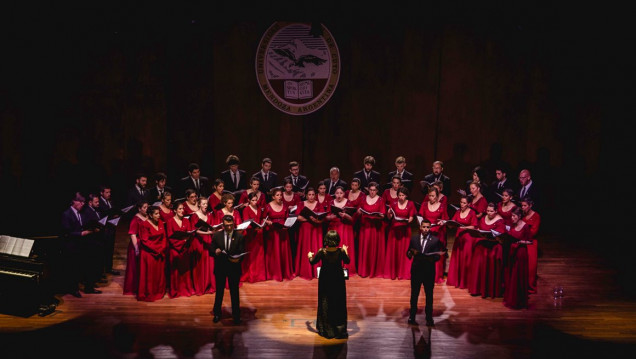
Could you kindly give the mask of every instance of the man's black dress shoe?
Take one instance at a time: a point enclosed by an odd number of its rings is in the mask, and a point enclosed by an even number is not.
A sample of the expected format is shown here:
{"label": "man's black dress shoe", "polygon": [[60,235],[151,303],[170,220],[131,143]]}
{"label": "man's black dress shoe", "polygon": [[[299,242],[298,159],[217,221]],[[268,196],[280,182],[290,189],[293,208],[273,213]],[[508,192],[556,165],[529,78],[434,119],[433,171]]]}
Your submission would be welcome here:
{"label": "man's black dress shoe", "polygon": [[107,272],[110,273],[112,275],[118,276],[122,274],[119,271],[115,270],[111,270]]}
{"label": "man's black dress shoe", "polygon": [[81,298],[82,296],[80,292],[79,291],[79,290],[75,291],[70,293],[70,294],[75,297],[77,298]]}
{"label": "man's black dress shoe", "polygon": [[214,323],[218,323],[220,321],[220,317],[216,316],[214,316],[213,321]]}
{"label": "man's black dress shoe", "polygon": [[415,320],[414,318],[409,318],[408,320],[408,324],[413,325],[419,325]]}
{"label": "man's black dress shoe", "polygon": [[242,323],[243,322],[239,319],[234,319],[233,322],[235,325],[241,325]]}
{"label": "man's black dress shoe", "polygon": [[427,319],[426,322],[426,326],[430,327],[434,326],[434,322],[433,319]]}
{"label": "man's black dress shoe", "polygon": [[90,288],[85,290],[84,289],[84,293],[89,294],[101,294],[102,292],[102,291],[94,289],[95,288]]}

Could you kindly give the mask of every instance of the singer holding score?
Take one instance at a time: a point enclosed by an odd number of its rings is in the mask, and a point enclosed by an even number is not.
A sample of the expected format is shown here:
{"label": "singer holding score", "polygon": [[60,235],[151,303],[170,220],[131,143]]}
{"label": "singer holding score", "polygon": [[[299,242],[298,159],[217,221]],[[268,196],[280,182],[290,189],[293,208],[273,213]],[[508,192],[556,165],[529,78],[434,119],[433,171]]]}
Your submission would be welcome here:
{"label": "singer holding score", "polygon": [[234,217],[230,215],[226,215],[222,218],[223,230],[213,234],[211,246],[209,248],[210,255],[215,258],[214,274],[216,282],[216,291],[213,311],[214,315],[213,322],[218,323],[221,318],[225,284],[227,279],[229,287],[231,301],[232,315],[234,324],[240,324],[239,280],[241,276],[241,261],[245,250],[245,246],[243,234],[238,231],[234,230]]}

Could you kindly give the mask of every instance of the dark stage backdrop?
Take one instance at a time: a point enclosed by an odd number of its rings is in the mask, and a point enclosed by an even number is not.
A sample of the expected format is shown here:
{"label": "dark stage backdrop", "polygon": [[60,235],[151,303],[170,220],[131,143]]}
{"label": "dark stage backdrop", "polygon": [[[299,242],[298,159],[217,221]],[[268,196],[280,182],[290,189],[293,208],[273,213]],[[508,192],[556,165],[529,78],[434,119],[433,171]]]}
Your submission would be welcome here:
{"label": "dark stage backdrop", "polygon": [[[599,216],[588,202],[614,203],[620,187],[627,184],[625,154],[634,152],[633,141],[625,142],[626,99],[633,99],[633,41],[611,17],[597,15],[594,22],[572,18],[566,9],[486,6],[482,8],[436,7],[373,10],[371,15],[360,17],[361,9],[326,7],[312,9],[283,6],[243,9],[233,5],[196,5],[171,9],[149,6],[66,7],[41,6],[35,11],[17,4],[7,15],[2,24],[6,37],[0,88],[1,148],[0,177],[5,214],[0,232],[18,235],[45,235],[57,232],[60,214],[74,191],[93,192],[101,182],[112,185],[115,197],[122,200],[138,171],[168,173],[168,186],[187,174],[188,162],[199,162],[203,175],[215,179],[224,168],[227,154],[237,154],[248,174],[258,171],[262,157],[272,157],[274,171],[287,176],[287,162],[297,159],[312,185],[327,177],[330,166],[338,166],[346,182],[362,166],[363,156],[374,155],[385,182],[397,156],[406,156],[408,168],[418,181],[430,171],[433,160],[443,160],[455,192],[469,179],[474,165],[506,161],[513,169],[509,175],[515,181],[522,166],[533,169],[533,179],[545,189],[545,216],[556,212],[582,223]],[[323,108],[307,116],[291,116],[278,111],[263,96],[256,81],[255,56],[260,37],[275,20],[319,22],[326,26],[337,41],[343,66],[335,94]],[[563,228],[565,222],[546,221],[545,227]],[[411,198],[420,202],[423,197],[417,184]],[[615,208],[602,217],[615,217]]]}

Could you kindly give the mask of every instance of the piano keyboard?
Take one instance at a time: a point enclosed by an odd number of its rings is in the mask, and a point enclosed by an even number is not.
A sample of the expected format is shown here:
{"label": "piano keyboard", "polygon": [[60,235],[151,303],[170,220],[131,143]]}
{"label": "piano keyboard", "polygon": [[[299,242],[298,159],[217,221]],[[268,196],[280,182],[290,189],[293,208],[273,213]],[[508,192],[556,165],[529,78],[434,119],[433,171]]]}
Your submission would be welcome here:
{"label": "piano keyboard", "polygon": [[36,277],[38,275],[35,273],[31,273],[2,269],[0,267],[0,274],[4,274],[5,275],[22,277],[31,279]]}

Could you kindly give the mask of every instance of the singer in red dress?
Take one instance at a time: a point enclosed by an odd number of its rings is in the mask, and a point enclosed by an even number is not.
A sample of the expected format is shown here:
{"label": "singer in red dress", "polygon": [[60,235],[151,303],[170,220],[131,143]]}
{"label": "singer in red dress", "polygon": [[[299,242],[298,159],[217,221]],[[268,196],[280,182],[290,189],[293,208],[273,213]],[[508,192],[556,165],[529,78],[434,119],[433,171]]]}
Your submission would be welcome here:
{"label": "singer in red dress", "polygon": [[316,198],[319,207],[323,208],[319,211],[318,210],[315,212],[324,212],[329,211],[329,207],[331,202],[332,202],[333,197],[329,194],[327,192],[327,187],[326,182],[325,184],[323,180],[318,184]]}
{"label": "singer in red dress", "polygon": [[[214,258],[210,256],[207,248],[211,245],[211,237],[214,232],[208,228],[199,228],[196,232],[196,238],[192,241],[191,248],[192,273],[194,286],[196,295],[202,295],[216,292],[215,281],[213,274],[214,264]],[[199,210],[190,216],[190,222],[193,228],[197,228],[197,224],[199,220],[204,222],[211,226],[216,225],[214,214],[208,211],[208,199],[204,197],[199,197],[198,202]]]}
{"label": "singer in red dress", "polygon": [[384,262],[386,258],[385,235],[386,231],[384,218],[386,213],[386,209],[384,201],[378,194],[379,186],[376,182],[372,182],[367,186],[369,194],[362,200],[358,210],[360,220],[359,243],[359,254],[357,266],[358,275],[362,277],[384,277]]}
{"label": "singer in red dress", "polygon": [[294,192],[293,187],[293,183],[291,179],[285,179],[283,187],[283,201],[285,205],[289,208],[296,206],[302,201],[299,192]]}
{"label": "singer in red dress", "polygon": [[198,196],[195,190],[193,189],[189,189],[185,191],[185,198],[184,213],[184,217],[190,217],[191,215],[199,210],[198,203]]}
{"label": "singer in red dress", "polygon": [[305,260],[308,252],[316,253],[322,246],[324,217],[321,219],[311,216],[307,218],[299,214],[305,207],[317,213],[324,213],[324,208],[319,207],[316,198],[316,192],[313,187],[308,187],[305,191],[306,200],[299,203],[297,211],[300,224],[298,232],[298,239],[297,252],[295,258],[295,275],[306,280],[310,280],[316,277],[316,265],[312,265],[309,261]]}
{"label": "singer in red dress", "polygon": [[504,287],[503,304],[507,307],[514,309],[528,308],[528,255],[527,246],[530,242],[530,227],[522,219],[523,213],[520,208],[516,208],[511,215],[512,222],[507,231],[507,234],[518,241],[509,244],[508,257],[507,263],[504,269]]}
{"label": "singer in red dress", "polygon": [[222,223],[222,219],[225,215],[229,215],[233,217],[236,225],[242,223],[241,216],[239,210],[234,208],[234,203],[235,199],[234,195],[228,193],[223,194],[221,202],[224,206],[219,210],[215,211],[215,224]]}
{"label": "singer in red dress", "polygon": [[532,243],[527,245],[528,253],[528,258],[529,290],[531,294],[536,293],[537,287],[537,276],[538,254],[538,249],[537,234],[539,230],[541,219],[540,214],[532,209],[534,202],[529,198],[525,198],[521,200],[521,208],[524,214],[523,221],[530,226],[530,237]]}
{"label": "singer in red dress", "polygon": [[167,223],[169,219],[173,217],[175,214],[172,208],[172,196],[171,192],[165,191],[161,196],[161,204],[159,205],[161,217],[161,220],[165,223]]}
{"label": "singer in red dress", "polygon": [[384,277],[390,279],[410,279],[411,260],[405,255],[409,247],[411,235],[411,224],[416,214],[415,206],[413,202],[407,199],[409,192],[405,186],[398,189],[398,201],[391,204],[387,213],[387,217],[390,221],[388,232],[386,247],[386,255],[384,265]]}
{"label": "singer in red dress", "polygon": [[[468,290],[471,295],[480,295],[484,298],[489,297],[494,298],[503,296],[503,250],[502,245],[498,240],[494,239],[478,238],[474,245],[473,254],[471,259],[468,286]],[[489,231],[493,230],[499,233],[505,233],[505,226],[503,218],[496,211],[496,205],[493,203],[489,203],[486,210],[486,214],[479,222],[479,230]]]}
{"label": "singer in red dress", "polygon": [[222,206],[222,199],[224,192],[224,182],[220,179],[216,179],[213,186],[214,190],[212,194],[208,198],[208,212],[213,212],[216,216],[216,212],[219,210],[216,208]]}
{"label": "singer in red dress", "polygon": [[[340,236],[341,244],[348,246],[348,253],[351,261],[343,266],[348,270],[350,276],[357,273],[356,264],[356,250],[354,246],[353,216],[343,211],[337,214],[331,213],[326,217],[327,221],[328,230],[335,230],[338,234]],[[334,198],[331,203],[331,205],[339,208],[352,207],[350,202],[345,197],[345,192],[343,186],[337,186],[334,193]]]}
{"label": "singer in red dress", "polygon": [[261,211],[265,208],[266,202],[266,197],[263,192],[259,190],[260,186],[260,180],[256,177],[252,177],[250,180],[250,188],[242,192],[240,197],[239,204],[243,204],[244,203],[246,204],[251,201],[248,197],[251,193],[255,193],[257,200],[257,206]]}
{"label": "singer in red dress", "polygon": [[497,212],[504,220],[505,225],[509,226],[513,223],[511,218],[513,211],[518,207],[511,201],[514,195],[514,191],[511,189],[503,189],[501,196],[501,201],[497,203]]}
{"label": "singer in red dress", "polygon": [[169,298],[184,297],[189,297],[195,293],[194,286],[192,279],[192,268],[190,247],[194,234],[190,237],[185,239],[170,238],[176,232],[187,232],[193,230],[190,221],[184,218],[184,203],[175,204],[175,215],[167,221],[167,237],[170,250],[168,259],[170,271],[169,282],[170,280],[169,291]]}
{"label": "singer in red dress", "polygon": [[386,205],[389,206],[394,203],[398,201],[398,191],[401,186],[402,188],[402,178],[398,175],[394,175],[391,180],[391,187],[384,190],[382,194],[382,198]]}
{"label": "singer in red dress", "polygon": [[151,206],[148,210],[148,220],[144,221],[140,226],[139,247],[140,251],[139,260],[139,286],[137,296],[137,300],[150,302],[162,299],[166,292],[166,285],[165,266],[166,262],[165,253],[167,243],[164,224],[161,220],[160,210],[158,206]]}
{"label": "singer in red dress", "polygon": [[[267,280],[266,279],[265,254],[263,228],[258,226],[254,226],[250,225],[246,230],[244,236],[247,254],[241,264],[242,268],[241,282],[246,282],[253,283]],[[252,191],[247,196],[249,205],[243,208],[243,217],[245,221],[250,220],[262,225],[264,220],[262,208],[259,203],[265,197],[264,195],[258,196],[261,192]]]}
{"label": "singer in red dress", "polygon": [[[446,234],[446,226],[443,225],[444,221],[449,219],[446,207],[439,202],[439,190],[435,186],[431,186],[428,191],[427,196],[427,201],[421,205],[420,210],[418,214],[423,218],[428,219],[433,226],[431,227],[430,232],[439,238],[441,247],[442,249],[446,248],[447,243]],[[435,283],[439,284],[444,282],[444,274],[446,266],[446,262],[447,254],[440,255],[440,259],[435,264],[436,271],[435,276]]]}
{"label": "singer in red dress", "polygon": [[476,229],[478,226],[478,221],[474,210],[469,207],[469,198],[465,195],[460,198],[460,208],[455,213],[452,220],[461,224],[461,226],[457,228],[451,254],[446,284],[448,286],[454,286],[462,289],[466,289],[468,285],[468,279],[471,258],[473,250],[473,246],[476,239],[467,232],[466,229]]}
{"label": "singer in red dress", "polygon": [[123,295],[137,295],[139,283],[139,257],[140,253],[139,242],[140,230],[141,224],[147,220],[148,201],[142,200],[136,204],[137,212],[133,217],[130,223],[128,232],[130,239],[127,251],[127,262],[124,280]]}
{"label": "singer in red dress", "polygon": [[293,279],[293,265],[288,230],[284,225],[288,215],[288,210],[282,200],[282,189],[276,188],[272,190],[272,200],[265,206],[264,216],[268,217],[264,233],[265,247],[265,254],[266,276],[268,280],[273,280],[280,281]]}
{"label": "singer in red dress", "polygon": [[481,192],[481,185],[477,182],[472,182],[469,186],[470,191],[470,195],[472,198],[470,203],[470,207],[474,209],[478,220],[479,220],[483,217],[487,207],[488,203],[486,199]]}

